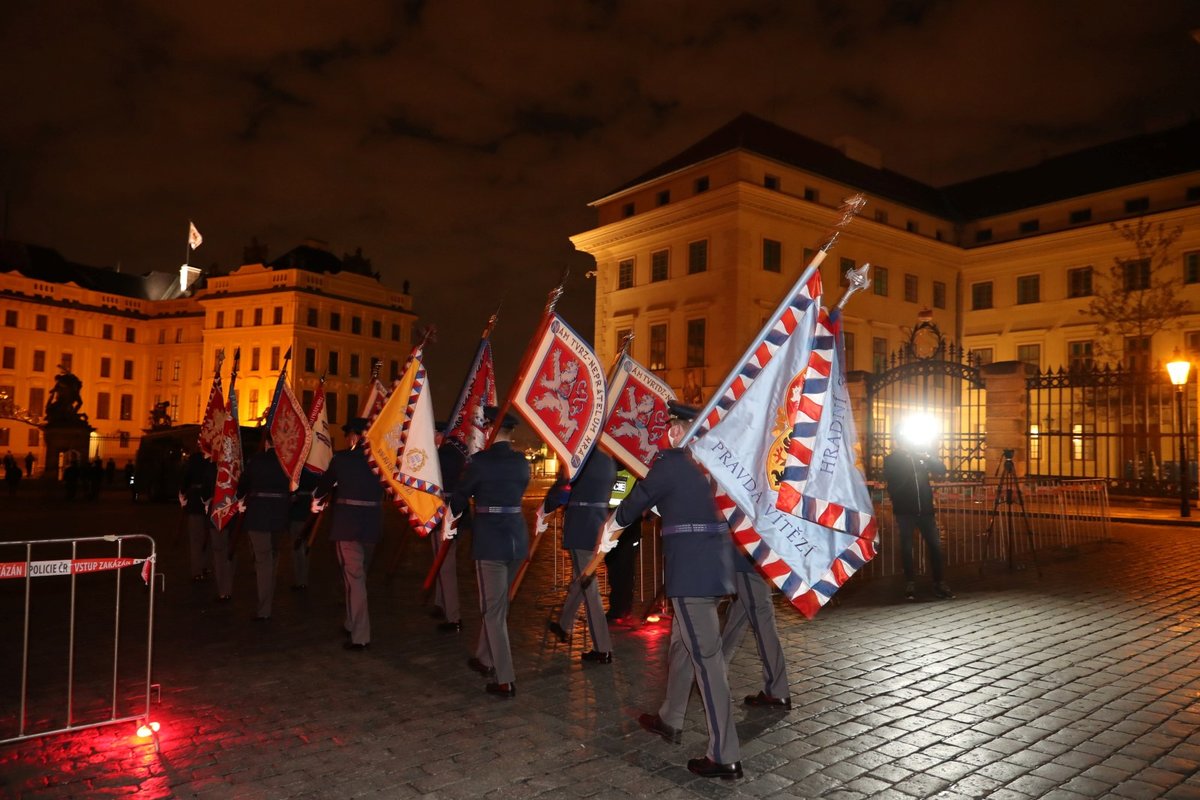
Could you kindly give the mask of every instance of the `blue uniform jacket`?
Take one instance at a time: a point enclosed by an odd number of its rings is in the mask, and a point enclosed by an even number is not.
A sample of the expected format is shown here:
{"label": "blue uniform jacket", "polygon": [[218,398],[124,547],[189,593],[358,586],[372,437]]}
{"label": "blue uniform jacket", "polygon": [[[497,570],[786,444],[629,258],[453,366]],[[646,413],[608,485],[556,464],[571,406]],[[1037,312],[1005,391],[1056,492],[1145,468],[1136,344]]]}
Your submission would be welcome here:
{"label": "blue uniform jacket", "polygon": [[237,497],[245,500],[246,508],[244,526],[249,531],[281,531],[287,528],[290,503],[290,480],[273,451],[268,450],[256,453],[248,460],[238,483]]}
{"label": "blue uniform jacket", "polygon": [[216,464],[208,460],[201,452],[197,451],[190,456],[186,466],[181,490],[185,496],[186,502],[185,509],[188,514],[206,515],[205,503],[211,501],[214,492],[217,469]]}
{"label": "blue uniform jacket", "polygon": [[[649,508],[656,506],[662,518],[665,567],[665,589],[667,597],[717,597],[734,593],[731,536],[727,524],[715,506],[712,489],[704,473],[685,450],[674,448],[660,452],[646,477],[638,483],[617,508],[616,517],[618,525],[629,525]],[[700,530],[688,530],[687,526],[694,526]]]}
{"label": "blue uniform jacket", "polygon": [[[509,561],[522,560],[528,558],[528,529],[520,509],[523,495],[530,479],[530,467],[522,455],[514,451],[507,441],[500,441],[473,456],[451,497],[450,508],[454,514],[462,513],[473,496],[475,503],[475,513],[473,525],[473,557],[477,560]],[[506,509],[501,511],[493,511],[489,509]]]}
{"label": "blue uniform jacket", "polygon": [[609,502],[616,476],[616,466],[611,456],[595,448],[568,490],[564,483],[556,483],[547,494],[543,502],[544,510],[549,513],[565,504],[562,549],[591,550],[596,546],[599,532],[610,512]]}
{"label": "blue uniform jacket", "polygon": [[329,538],[333,541],[357,541],[365,543],[378,543],[382,533],[382,503],[384,492],[381,482],[371,469],[365,451],[360,447],[353,450],[341,450],[334,454],[326,471],[322,476],[315,491],[315,498],[325,500],[336,486],[338,492],[330,509],[333,515]]}

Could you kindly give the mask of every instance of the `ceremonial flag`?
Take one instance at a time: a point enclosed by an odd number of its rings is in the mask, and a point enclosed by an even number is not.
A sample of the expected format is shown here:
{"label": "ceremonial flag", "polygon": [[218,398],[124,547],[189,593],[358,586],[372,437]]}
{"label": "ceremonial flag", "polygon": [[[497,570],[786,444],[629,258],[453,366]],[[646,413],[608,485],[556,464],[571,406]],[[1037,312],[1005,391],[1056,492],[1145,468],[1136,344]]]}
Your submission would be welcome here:
{"label": "ceremonial flag", "polygon": [[487,406],[496,406],[497,400],[493,360],[489,336],[492,325],[490,322],[482,338],[457,400],[450,414],[443,436],[444,441],[452,443],[468,458],[483,449],[486,442],[485,428],[487,423],[482,410]]}
{"label": "ceremonial flag", "polygon": [[368,420],[377,415],[384,406],[389,396],[389,392],[379,379],[377,374],[383,361],[374,361],[372,370],[370,390],[362,405],[359,416]]}
{"label": "ceremonial flag", "polygon": [[201,234],[193,223],[189,220],[189,227],[188,242],[191,249],[195,250],[201,245],[203,240]]}
{"label": "ceremonial flag", "polygon": [[210,512],[211,519],[218,530],[224,528],[236,515],[238,506],[236,495],[237,485],[241,475],[243,463],[235,384],[240,361],[240,348],[235,351],[228,396],[228,412],[225,417],[218,451],[216,484]]}
{"label": "ceremonial flag", "polygon": [[513,395],[512,406],[559,456],[565,468],[568,480],[573,480],[599,436],[605,409],[605,376],[603,367],[589,344],[555,313],[549,312],[534,345],[529,365]]}
{"label": "ceremonial flag", "polygon": [[220,439],[223,434],[225,421],[227,413],[222,391],[220,372],[220,366],[223,356],[218,353],[217,364],[215,369],[209,397],[199,433],[198,445],[202,454],[210,461],[216,461]]}
{"label": "ceremonial flag", "polygon": [[324,377],[322,378],[308,414],[308,422],[313,436],[311,446],[308,452],[304,468],[318,475],[325,472],[332,457],[333,451],[325,402]]}
{"label": "ceremonial flag", "polygon": [[408,514],[409,521],[418,534],[425,536],[437,528],[445,509],[439,460],[436,453],[434,418],[426,371],[421,360],[422,348],[418,346],[408,361],[403,376],[396,382],[388,399],[365,433],[367,452],[372,467],[397,505]]}
{"label": "ceremonial flag", "polygon": [[622,354],[613,372],[613,378],[608,387],[609,406],[599,443],[639,478],[644,478],[659,450],[671,447],[667,435],[669,424],[668,402],[677,399],[670,386],[627,354]]}
{"label": "ceremonial flag", "polygon": [[267,425],[272,440],[273,450],[290,480],[292,491],[298,487],[300,474],[313,442],[313,430],[309,425],[302,406],[287,382],[287,365],[291,356],[290,347],[285,355],[283,367],[280,372],[271,406],[268,412]]}
{"label": "ceremonial flag", "polygon": [[[834,357],[835,338],[827,323],[820,326],[820,276],[814,269],[740,371],[748,380],[714,426],[688,446],[717,484],[716,503],[729,521],[735,540],[792,604],[806,616],[811,618],[844,582],[874,555],[875,520],[865,482],[855,463],[847,429],[854,431],[839,358]],[[800,501],[793,487],[784,486],[789,451],[820,453],[821,480],[808,480],[807,491],[820,486],[828,498]],[[804,440],[793,448],[794,436]]]}

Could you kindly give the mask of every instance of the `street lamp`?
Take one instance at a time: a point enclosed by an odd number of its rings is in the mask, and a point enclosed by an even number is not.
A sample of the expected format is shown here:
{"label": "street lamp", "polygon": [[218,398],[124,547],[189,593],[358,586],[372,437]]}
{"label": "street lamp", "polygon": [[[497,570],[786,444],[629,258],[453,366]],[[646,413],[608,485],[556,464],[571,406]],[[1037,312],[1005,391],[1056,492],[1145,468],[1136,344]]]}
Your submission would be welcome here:
{"label": "street lamp", "polygon": [[1190,362],[1184,359],[1176,347],[1173,360],[1166,365],[1171,382],[1176,388],[1177,413],[1179,426],[1180,498],[1180,516],[1190,517],[1190,475],[1186,445],[1187,427],[1185,416],[1184,394],[1190,371]]}

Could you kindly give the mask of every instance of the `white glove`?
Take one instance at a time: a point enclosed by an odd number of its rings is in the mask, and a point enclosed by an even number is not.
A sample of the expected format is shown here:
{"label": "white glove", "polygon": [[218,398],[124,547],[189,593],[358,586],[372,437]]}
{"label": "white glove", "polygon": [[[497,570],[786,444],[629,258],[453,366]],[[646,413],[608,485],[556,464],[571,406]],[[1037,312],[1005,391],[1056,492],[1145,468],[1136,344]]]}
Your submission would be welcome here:
{"label": "white glove", "polygon": [[317,514],[321,513],[326,508],[327,504],[314,496],[310,504],[310,509],[312,513]]}
{"label": "white glove", "polygon": [[457,523],[462,514],[452,514],[447,506],[447,508],[442,520],[441,535],[442,541],[450,541],[454,539],[457,534]]}
{"label": "white glove", "polygon": [[616,523],[616,512],[614,512],[603,525],[597,549],[599,553],[607,554],[617,546],[619,533],[624,528]]}
{"label": "white glove", "polygon": [[186,507],[187,503],[187,497],[183,492],[179,492],[178,497],[179,503],[181,507]]}
{"label": "white glove", "polygon": [[536,514],[535,529],[535,533],[540,534],[545,532],[548,528],[548,524],[546,521],[546,513],[544,507],[540,505],[537,510]]}
{"label": "white glove", "polygon": [[245,513],[247,507],[244,498],[240,498],[237,500],[235,512],[238,513]]}

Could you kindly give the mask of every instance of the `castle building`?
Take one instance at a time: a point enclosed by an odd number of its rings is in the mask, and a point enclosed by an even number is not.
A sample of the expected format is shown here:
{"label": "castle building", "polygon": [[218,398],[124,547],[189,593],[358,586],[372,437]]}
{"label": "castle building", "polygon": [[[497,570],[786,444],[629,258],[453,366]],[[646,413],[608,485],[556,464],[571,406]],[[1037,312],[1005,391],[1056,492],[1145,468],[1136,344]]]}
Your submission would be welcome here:
{"label": "castle building", "polygon": [[184,289],[177,274],[154,272],[142,277],[70,262],[51,249],[10,241],[0,241],[0,450],[11,450],[19,460],[31,451],[41,464],[42,431],[38,426],[58,376],[69,371],[82,382],[80,410],[93,428],[88,456],[111,457],[119,464],[134,457],[142,433],[151,427],[151,410],[163,403],[172,424],[201,422],[219,350],[226,356],[221,372],[223,390],[228,393],[234,350],[241,349],[237,381],[241,424],[252,425],[269,409],[278,376],[289,349],[288,381],[307,409],[323,374],[331,428],[358,414],[360,399],[366,395],[373,359],[382,360],[382,379],[397,374],[411,350],[414,319],[410,294],[385,287],[360,253],[338,258],[320,242],[307,242],[269,263],[248,263],[226,274],[212,275]]}
{"label": "castle building", "polygon": [[1138,264],[1138,253],[1111,225],[1139,221],[1183,230],[1173,249],[1172,275],[1192,309],[1173,327],[1143,341],[1117,342],[1121,358],[1140,367],[1166,361],[1177,346],[1200,359],[1200,148],[1200,122],[1073,153],[1022,170],[993,174],[946,187],[932,187],[885,168],[881,152],[847,137],[829,146],[751,115],[742,115],[683,151],[591,203],[599,219],[595,228],[570,237],[576,248],[593,256],[596,263],[595,347],[602,360],[611,360],[627,331],[635,334],[631,355],[666,379],[684,399],[700,403],[714,391],[790,288],[836,221],[843,198],[863,192],[868,206],[848,227],[821,267],[827,305],[839,299],[845,270],[870,261],[872,286],[845,306],[848,369],[882,372],[925,310],[949,338],[972,353],[976,363],[1020,360],[1044,370],[1092,359],[1101,346],[1096,320],[1083,313],[1117,257]]}

